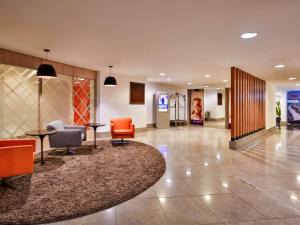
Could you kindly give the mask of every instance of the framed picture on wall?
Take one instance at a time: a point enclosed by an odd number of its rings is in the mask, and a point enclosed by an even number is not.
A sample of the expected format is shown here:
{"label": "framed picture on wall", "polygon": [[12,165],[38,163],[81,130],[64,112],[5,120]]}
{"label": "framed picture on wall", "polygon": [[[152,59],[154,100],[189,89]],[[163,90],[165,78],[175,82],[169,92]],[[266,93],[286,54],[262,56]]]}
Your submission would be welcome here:
{"label": "framed picture on wall", "polygon": [[130,82],[130,104],[145,104],[145,84],[143,83]]}

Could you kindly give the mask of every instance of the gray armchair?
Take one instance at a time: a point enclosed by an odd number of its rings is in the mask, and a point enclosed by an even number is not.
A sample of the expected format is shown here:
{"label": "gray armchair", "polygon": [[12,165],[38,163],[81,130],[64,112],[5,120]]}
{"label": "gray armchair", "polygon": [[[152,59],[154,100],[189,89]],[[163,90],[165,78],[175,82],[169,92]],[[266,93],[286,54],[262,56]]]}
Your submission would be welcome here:
{"label": "gray armchair", "polygon": [[49,143],[51,148],[67,148],[66,154],[71,154],[70,148],[79,147],[82,145],[82,141],[86,141],[86,128],[83,126],[76,126],[64,125],[64,122],[60,120],[56,120],[51,122],[47,125],[47,130],[49,131],[56,130],[57,132],[58,133],[49,136]]}

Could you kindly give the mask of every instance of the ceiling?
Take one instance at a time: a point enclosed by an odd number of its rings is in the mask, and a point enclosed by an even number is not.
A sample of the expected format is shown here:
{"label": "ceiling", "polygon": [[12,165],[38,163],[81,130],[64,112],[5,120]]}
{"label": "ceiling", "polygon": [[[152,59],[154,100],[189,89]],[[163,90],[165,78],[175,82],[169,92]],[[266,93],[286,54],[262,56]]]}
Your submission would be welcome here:
{"label": "ceiling", "polygon": [[[146,76],[148,80],[166,82],[176,84],[185,84],[191,81],[193,85],[214,85],[223,84],[222,79],[230,80],[230,67],[235,66],[264,79],[283,84],[294,85],[300,77],[300,0],[294,0],[146,0],[50,0],[46,1],[36,0],[21,1],[17,0],[0,0],[0,47],[42,57],[44,56],[42,48],[51,48],[50,59],[102,71],[109,65],[114,65],[113,72],[120,75]],[[239,37],[243,32],[257,32],[258,36],[252,39],[244,40]],[[274,69],[275,64],[286,64],[284,69]],[[294,81],[286,81],[289,76],[297,77]],[[161,72],[167,73],[165,77],[159,76]],[[210,74],[211,78],[205,78],[204,74]],[[164,81],[169,77],[172,81]]]}

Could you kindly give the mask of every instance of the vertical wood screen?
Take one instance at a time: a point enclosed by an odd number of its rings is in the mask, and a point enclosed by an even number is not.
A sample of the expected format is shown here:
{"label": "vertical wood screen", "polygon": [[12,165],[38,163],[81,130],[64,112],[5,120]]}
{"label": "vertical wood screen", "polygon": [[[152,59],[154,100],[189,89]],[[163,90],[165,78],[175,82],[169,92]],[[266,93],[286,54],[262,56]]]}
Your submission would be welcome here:
{"label": "vertical wood screen", "polygon": [[263,129],[265,129],[265,81],[258,78],[246,72],[232,66],[231,71],[231,140],[234,141],[250,135]]}

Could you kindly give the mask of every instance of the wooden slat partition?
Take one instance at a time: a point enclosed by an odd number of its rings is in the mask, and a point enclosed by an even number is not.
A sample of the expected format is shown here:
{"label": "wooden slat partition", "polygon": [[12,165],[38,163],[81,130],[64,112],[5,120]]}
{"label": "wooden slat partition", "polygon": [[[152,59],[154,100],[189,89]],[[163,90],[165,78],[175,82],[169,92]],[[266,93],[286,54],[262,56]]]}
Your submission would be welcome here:
{"label": "wooden slat partition", "polygon": [[254,76],[242,70],[232,66],[231,71],[231,140],[234,141],[242,138],[264,129],[265,129],[265,93],[266,89],[265,85],[265,81]]}
{"label": "wooden slat partition", "polygon": [[[0,48],[0,63],[9,65],[22,67],[32,69],[37,69],[39,65],[43,63],[44,59],[12,51]],[[79,77],[96,80],[97,71],[92,70],[79,67],[62,63],[54,61],[48,60],[48,63],[53,65],[54,66],[57,73],[60,74]]]}
{"label": "wooden slat partition", "polygon": [[225,88],[225,127],[226,129],[230,129],[231,124],[230,120],[231,116],[231,110],[230,106],[231,98],[230,100],[231,92],[231,88]]}

